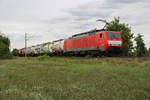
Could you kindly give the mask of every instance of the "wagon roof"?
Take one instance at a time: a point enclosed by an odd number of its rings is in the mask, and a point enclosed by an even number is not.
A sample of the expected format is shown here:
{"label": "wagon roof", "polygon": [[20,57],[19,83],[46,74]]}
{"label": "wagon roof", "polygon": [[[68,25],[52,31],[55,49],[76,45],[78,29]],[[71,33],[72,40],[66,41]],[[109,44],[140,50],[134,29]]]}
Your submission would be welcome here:
{"label": "wagon roof", "polygon": [[61,39],[53,41],[54,42],[56,42],[64,40],[65,39]]}

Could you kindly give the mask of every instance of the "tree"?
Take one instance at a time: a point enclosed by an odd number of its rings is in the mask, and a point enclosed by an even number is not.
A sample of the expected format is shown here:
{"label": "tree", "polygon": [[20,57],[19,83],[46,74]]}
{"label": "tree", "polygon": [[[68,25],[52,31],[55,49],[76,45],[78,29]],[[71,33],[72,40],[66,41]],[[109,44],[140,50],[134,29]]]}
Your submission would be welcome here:
{"label": "tree", "polygon": [[0,59],[9,58],[13,57],[12,56],[9,49],[10,43],[10,42],[9,38],[6,37],[1,34],[0,35]]}
{"label": "tree", "polygon": [[131,29],[128,24],[122,23],[120,23],[120,18],[118,17],[119,18],[114,18],[114,20],[113,20],[108,24],[106,26],[106,30],[111,31],[120,31],[121,33],[121,34],[123,41],[123,50],[122,55],[125,56],[131,56],[132,55],[133,45],[133,40],[132,42],[133,37],[133,33],[131,33]]}
{"label": "tree", "polygon": [[149,46],[148,52],[148,56],[150,56],[150,48]]}
{"label": "tree", "polygon": [[148,51],[146,47],[145,48],[145,44],[144,41],[142,37],[144,36],[140,34],[139,34],[134,38],[136,39],[134,39],[136,43],[136,48],[135,46],[136,50],[136,53],[138,57],[144,56],[148,54]]}

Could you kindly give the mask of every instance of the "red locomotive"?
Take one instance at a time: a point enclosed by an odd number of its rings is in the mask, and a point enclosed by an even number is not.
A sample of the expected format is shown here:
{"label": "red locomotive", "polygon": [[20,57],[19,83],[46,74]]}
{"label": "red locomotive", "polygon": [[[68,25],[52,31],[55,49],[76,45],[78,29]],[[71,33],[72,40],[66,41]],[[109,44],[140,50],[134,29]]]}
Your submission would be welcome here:
{"label": "red locomotive", "polygon": [[75,54],[98,54],[98,55],[102,53],[102,52],[119,53],[122,51],[123,43],[120,33],[120,32],[109,31],[99,30],[93,30],[88,32],[87,32],[74,35],[73,36],[69,38],[64,41],[64,52]]}

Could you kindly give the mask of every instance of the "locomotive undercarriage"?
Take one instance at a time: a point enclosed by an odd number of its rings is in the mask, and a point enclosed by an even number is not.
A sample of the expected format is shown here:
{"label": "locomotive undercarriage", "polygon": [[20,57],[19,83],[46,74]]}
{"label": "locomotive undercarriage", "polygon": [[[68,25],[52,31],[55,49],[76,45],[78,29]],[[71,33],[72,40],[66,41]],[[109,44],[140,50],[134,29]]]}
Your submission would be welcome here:
{"label": "locomotive undercarriage", "polygon": [[109,56],[120,56],[122,52],[122,48],[118,47],[110,47],[105,51],[97,50],[93,50],[79,51],[72,51],[66,52],[62,55],[69,56],[89,56],[96,57]]}

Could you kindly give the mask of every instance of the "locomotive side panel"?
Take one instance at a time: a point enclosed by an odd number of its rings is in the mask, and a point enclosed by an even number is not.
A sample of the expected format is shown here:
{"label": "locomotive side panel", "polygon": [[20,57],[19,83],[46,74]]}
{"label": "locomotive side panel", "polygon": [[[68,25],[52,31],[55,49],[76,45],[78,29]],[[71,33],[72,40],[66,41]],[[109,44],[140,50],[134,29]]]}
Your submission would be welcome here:
{"label": "locomotive side panel", "polygon": [[96,38],[97,44],[96,44],[100,51],[105,51],[107,46],[107,41],[106,37],[105,32],[99,32],[96,34]]}
{"label": "locomotive side panel", "polygon": [[65,46],[64,47],[66,51],[85,51],[96,50],[97,46],[96,35],[95,34],[93,35],[87,36],[78,38],[74,38],[66,40],[65,42]]}
{"label": "locomotive side panel", "polygon": [[64,51],[66,52],[73,51],[71,50],[73,47],[73,43],[72,39],[66,39],[64,42]]}

